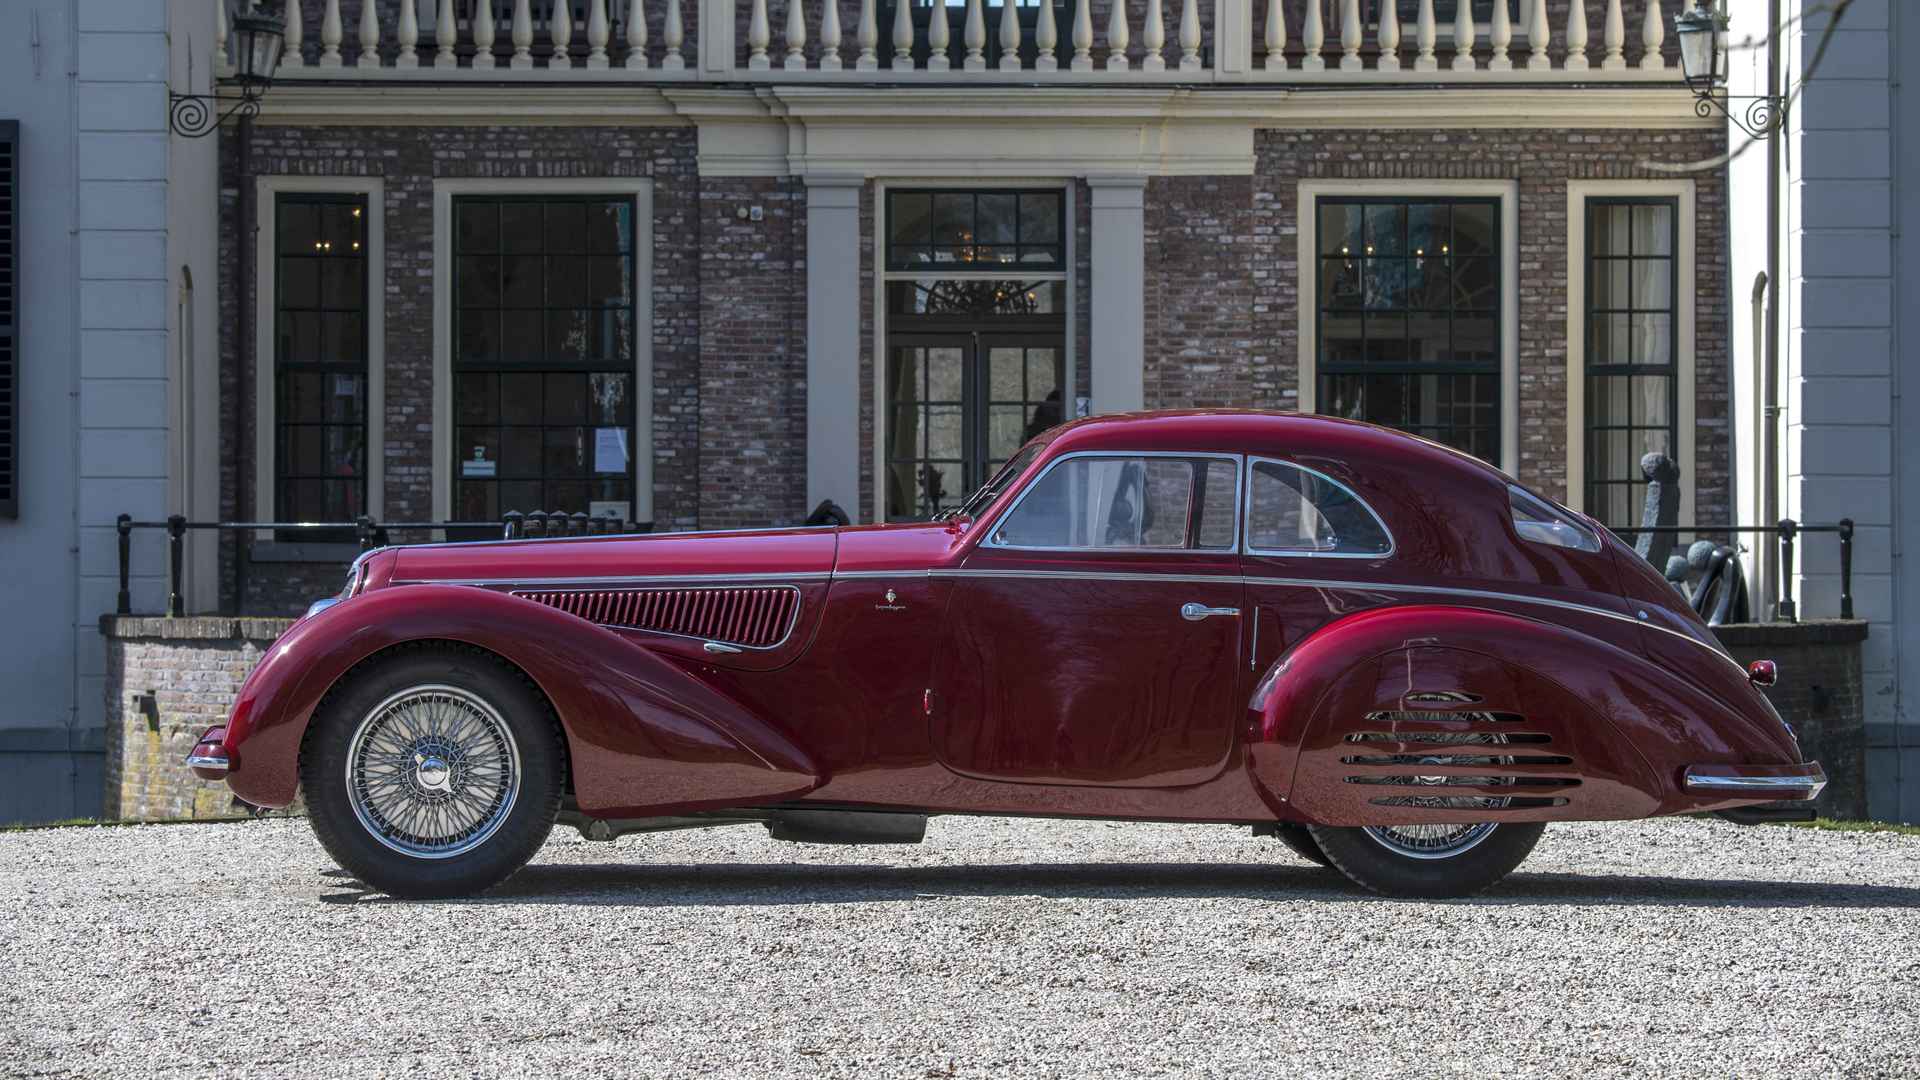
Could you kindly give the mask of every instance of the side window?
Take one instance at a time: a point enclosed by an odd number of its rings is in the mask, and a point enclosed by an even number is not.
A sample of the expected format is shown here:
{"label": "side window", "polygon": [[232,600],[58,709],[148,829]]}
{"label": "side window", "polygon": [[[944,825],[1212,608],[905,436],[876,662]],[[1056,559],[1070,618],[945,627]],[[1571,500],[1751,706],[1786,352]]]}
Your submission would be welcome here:
{"label": "side window", "polygon": [[1232,549],[1235,545],[1235,513],[1237,502],[1235,462],[1218,459],[1210,459],[1205,462],[1204,483],[1200,499],[1196,547],[1203,549]]}
{"label": "side window", "polygon": [[[1085,456],[1062,460],[1039,478],[993,535],[993,544],[1010,547],[1116,549],[1178,549],[1188,547],[1197,466],[1207,466],[1209,479],[1217,475],[1210,462],[1178,458]],[[1220,481],[1227,503],[1200,516],[1201,546],[1227,546],[1215,521],[1223,514],[1231,529],[1232,462],[1221,461],[1226,477]],[[1213,508],[1217,502],[1210,483],[1202,508]]]}
{"label": "side window", "polygon": [[1325,476],[1284,462],[1258,461],[1252,465],[1248,518],[1248,546],[1251,551],[1319,555],[1377,556],[1389,553],[1393,543],[1378,517],[1352,491]]}

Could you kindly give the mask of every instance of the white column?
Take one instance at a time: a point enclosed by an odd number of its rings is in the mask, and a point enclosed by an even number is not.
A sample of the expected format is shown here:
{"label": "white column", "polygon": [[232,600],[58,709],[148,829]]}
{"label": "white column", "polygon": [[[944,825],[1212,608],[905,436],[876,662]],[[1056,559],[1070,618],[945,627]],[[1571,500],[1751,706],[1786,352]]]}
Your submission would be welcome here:
{"label": "white column", "polygon": [[967,0],[963,36],[963,43],[967,51],[963,64],[963,71],[981,71],[986,69],[984,50],[986,40],[985,19],[982,0]]}
{"label": "white column", "polygon": [[807,508],[830,498],[858,519],[861,460],[859,447],[860,361],[862,351],[859,268],[861,263],[859,207],[865,179],[857,176],[815,176],[807,178],[807,433]]}
{"label": "white column", "polygon": [[1665,20],[1659,0],[1647,0],[1641,35],[1643,50],[1638,66],[1644,69],[1664,69],[1667,65],[1661,51],[1665,35]]}
{"label": "white column", "polygon": [[914,70],[911,52],[915,37],[915,33],[911,15],[912,8],[908,0],[900,0],[896,3],[892,31],[892,43],[894,47],[893,70],[910,72]]}
{"label": "white column", "polygon": [[683,49],[684,37],[684,20],[681,8],[682,0],[665,0],[666,4],[663,32],[664,55],[661,67],[665,70],[684,70],[686,65]]}
{"label": "white column", "polygon": [[805,54],[807,32],[804,9],[802,0],[788,0],[783,35],[787,50],[783,68],[787,70],[804,70],[807,65]]}
{"label": "white column", "polygon": [[1567,29],[1567,55],[1564,68],[1571,70],[1585,70],[1589,68],[1587,53],[1588,41],[1588,26],[1584,0],[1570,0]]}
{"label": "white column", "polygon": [[1284,12],[1280,0],[1267,0],[1265,25],[1263,37],[1264,55],[1262,66],[1263,70],[1285,70],[1286,64],[1284,53],[1288,41]]}
{"label": "white column", "polygon": [[1197,12],[1197,0],[1184,0],[1179,24],[1177,40],[1181,50],[1179,70],[1187,72],[1199,71],[1201,67],[1200,53],[1201,35]]}
{"label": "white column", "polygon": [[1438,71],[1438,62],[1435,53],[1437,30],[1433,5],[1433,0],[1421,0],[1416,25],[1416,45],[1418,50],[1414,66],[1417,71]]}
{"label": "white column", "polygon": [[929,54],[927,71],[945,71],[951,69],[951,61],[948,54],[951,42],[950,20],[944,0],[939,0],[929,6]]}
{"label": "white column", "polygon": [[[320,30],[321,50],[317,66],[324,68],[337,68],[343,65],[340,47],[343,37],[343,23],[340,8],[340,0],[325,0]],[[224,2],[216,5],[216,10],[223,13],[226,6]]]}
{"label": "white column", "polygon": [[1363,26],[1359,9],[1359,0],[1340,0],[1341,10],[1341,41],[1343,55],[1338,68],[1343,71],[1357,71],[1365,69],[1360,53],[1363,42]]}
{"label": "white column", "polygon": [[1107,54],[1102,67],[1106,70],[1129,71],[1130,61],[1127,54],[1130,43],[1130,25],[1127,18],[1125,0],[1117,0],[1111,4],[1109,21],[1106,30]]}
{"label": "white column", "polygon": [[587,69],[600,70],[609,68],[608,45],[610,37],[610,24],[607,8],[607,0],[590,0],[587,33],[589,52],[586,62]]}
{"label": "white column", "polygon": [[399,68],[418,68],[419,62],[417,50],[419,35],[417,0],[401,0],[396,32],[398,48],[395,65]]}
{"label": "white column", "polygon": [[842,32],[838,9],[839,0],[824,0],[821,45],[821,51],[818,67],[822,70],[839,70],[843,67],[840,52],[842,42]]}
{"label": "white column", "polygon": [[861,4],[857,32],[857,44],[860,50],[856,62],[856,70],[871,71],[878,69],[877,55],[878,33],[875,0],[861,0]]}
{"label": "white column", "polygon": [[1304,52],[1302,70],[1316,72],[1325,70],[1324,50],[1324,26],[1321,7],[1323,0],[1306,0],[1306,10],[1303,21],[1302,43]]}
{"label": "white column", "polygon": [[[286,28],[283,47],[282,66],[300,67],[306,65],[302,47],[304,39],[304,20],[301,0],[287,0],[285,8]],[[225,30],[226,19],[223,5],[216,5],[219,35],[215,44],[215,64],[224,64],[226,51]]]}
{"label": "white column", "polygon": [[434,39],[437,47],[433,67],[452,69],[457,67],[457,55],[455,50],[458,33],[453,0],[439,0],[434,28]]}
{"label": "white column", "polygon": [[1074,53],[1070,66],[1073,71],[1093,71],[1093,63],[1091,51],[1093,43],[1093,33],[1090,7],[1092,0],[1076,0],[1072,36]]}
{"label": "white column", "polygon": [[[1036,55],[1035,70],[1054,71],[1058,69],[1057,53],[1058,35],[1052,0],[1041,0],[1036,29]],[[901,8],[907,6],[903,1]]]}
{"label": "white column", "polygon": [[362,0],[358,28],[359,51],[355,63],[355,68],[377,68],[381,65],[378,49],[380,41],[380,30],[376,0]]}
{"label": "white column", "polygon": [[1090,283],[1092,409],[1096,412],[1132,411],[1144,407],[1144,178],[1136,176],[1089,176],[1091,228],[1090,253],[1093,270]]}
{"label": "white column", "polygon": [[1551,60],[1548,52],[1552,37],[1551,22],[1546,10],[1546,0],[1522,0],[1530,6],[1531,14],[1529,20],[1528,36],[1530,55],[1526,65],[1527,70],[1542,71],[1551,70]]}
{"label": "white column", "polygon": [[749,57],[747,66],[751,70],[767,70],[770,66],[767,50],[770,41],[770,28],[766,5],[766,0],[751,0],[750,16],[748,32]]}
{"label": "white column", "polygon": [[530,0],[516,0],[513,11],[510,38],[514,46],[514,51],[509,63],[511,69],[530,69],[534,66],[530,50],[533,38]]}
{"label": "white column", "polygon": [[1014,0],[1002,0],[998,29],[998,38],[1000,53],[993,66],[995,70],[1021,70],[1023,66],[1019,52],[1023,38],[1023,32],[1019,22]]}
{"label": "white column", "polygon": [[570,0],[552,0],[549,6],[547,25],[551,49],[548,64],[549,69],[569,70],[572,66],[570,51],[572,28],[572,12]]}
{"label": "white column", "polygon": [[1400,27],[1396,4],[1384,3],[1378,9],[1378,29],[1377,40],[1379,53],[1375,67],[1380,70],[1398,70],[1401,66],[1398,54],[1400,43]]}
{"label": "white column", "polygon": [[1145,15],[1142,43],[1146,53],[1141,70],[1155,72],[1165,70],[1164,46],[1165,42],[1165,30],[1161,0],[1148,0]]}
{"label": "white column", "polygon": [[1490,43],[1492,55],[1488,66],[1490,70],[1501,71],[1512,70],[1512,64],[1508,52],[1512,37],[1512,30],[1509,6],[1510,0],[1495,0],[1490,25]]}
{"label": "white column", "polygon": [[647,53],[648,31],[643,0],[629,0],[625,26],[627,50],[622,66],[632,69],[645,70],[650,66]]}
{"label": "white column", "polygon": [[1608,0],[1604,17],[1603,40],[1605,54],[1601,67],[1607,70],[1625,70],[1627,65],[1624,55],[1625,29],[1621,0]]}
{"label": "white column", "polygon": [[1476,25],[1472,17],[1470,0],[1456,0],[1453,51],[1449,69],[1470,71],[1477,69],[1477,61],[1472,53],[1477,32]]}
{"label": "white column", "polygon": [[[477,6],[471,22],[472,35],[476,50],[472,60],[472,67],[478,69],[490,69],[496,66],[493,48],[496,38],[496,29],[491,2],[483,0]],[[328,0],[330,6],[338,0]]]}

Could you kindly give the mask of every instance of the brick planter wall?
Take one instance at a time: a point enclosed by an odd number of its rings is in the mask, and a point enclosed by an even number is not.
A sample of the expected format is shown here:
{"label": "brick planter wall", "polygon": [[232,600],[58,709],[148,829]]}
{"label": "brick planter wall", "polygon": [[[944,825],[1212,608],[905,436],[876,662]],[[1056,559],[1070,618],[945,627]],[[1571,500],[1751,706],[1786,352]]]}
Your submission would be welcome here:
{"label": "brick planter wall", "polygon": [[1767,691],[1768,699],[1797,732],[1804,757],[1821,762],[1830,782],[1815,806],[1823,816],[1854,821],[1868,817],[1862,665],[1863,644],[1868,634],[1868,623],[1857,620],[1818,620],[1809,622],[1724,625],[1714,631],[1741,665],[1757,659],[1772,659],[1779,665],[1779,681]]}
{"label": "brick planter wall", "polygon": [[223,723],[243,681],[269,645],[291,625],[292,619],[211,617],[166,618],[110,615],[101,617],[100,628],[106,645],[106,773],[102,818],[136,820],[224,817],[243,812],[223,784],[200,781],[184,766],[184,759],[205,728]]}

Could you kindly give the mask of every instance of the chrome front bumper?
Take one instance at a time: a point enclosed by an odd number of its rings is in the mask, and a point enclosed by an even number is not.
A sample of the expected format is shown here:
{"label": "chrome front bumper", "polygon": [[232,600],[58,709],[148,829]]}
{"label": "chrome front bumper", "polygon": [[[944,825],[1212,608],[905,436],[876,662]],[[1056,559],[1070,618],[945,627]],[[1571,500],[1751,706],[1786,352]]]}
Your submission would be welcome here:
{"label": "chrome front bumper", "polygon": [[1823,769],[1816,761],[1794,765],[1766,766],[1699,765],[1687,767],[1683,779],[1683,786],[1688,793],[1744,799],[1810,801],[1818,797],[1828,783]]}

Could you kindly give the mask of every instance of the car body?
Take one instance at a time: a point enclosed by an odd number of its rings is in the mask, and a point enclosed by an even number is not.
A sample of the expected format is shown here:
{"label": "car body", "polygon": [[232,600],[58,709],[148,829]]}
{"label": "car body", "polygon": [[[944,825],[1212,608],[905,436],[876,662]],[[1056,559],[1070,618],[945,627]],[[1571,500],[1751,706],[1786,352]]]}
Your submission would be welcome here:
{"label": "car body", "polygon": [[[374,551],[356,563],[341,597],[293,625],[247,680],[228,721],[194,750],[197,766],[255,806],[287,806],[304,782],[317,829],[370,854],[333,851],[352,870],[391,892],[431,896],[486,886],[520,864],[456,875],[447,866],[486,854],[469,817],[540,795],[527,838],[559,817],[598,839],[640,829],[762,820],[780,837],[832,840],[914,839],[929,814],[1034,815],[1252,825],[1384,892],[1442,896],[1472,891],[1512,869],[1465,863],[1523,857],[1544,821],[1642,818],[1815,798],[1825,781],[1755,682],[1656,571],[1598,524],[1539,497],[1479,460],[1401,432],[1329,418],[1237,410],[1096,416],[1037,437],[956,514],[927,523],[405,546]],[[411,798],[459,802],[458,739],[426,739],[435,722],[388,720],[385,741],[367,731],[378,708],[473,714],[500,769],[544,735],[502,727],[515,711],[551,710],[559,780],[496,774],[434,833],[378,809],[377,787],[404,818]],[[518,676],[531,696],[461,690],[462,674],[394,676],[379,702],[355,682],[437,648]],[[1499,831],[1527,837],[1515,857],[1470,853]],[[409,868],[431,862],[445,880],[424,885]]]}

